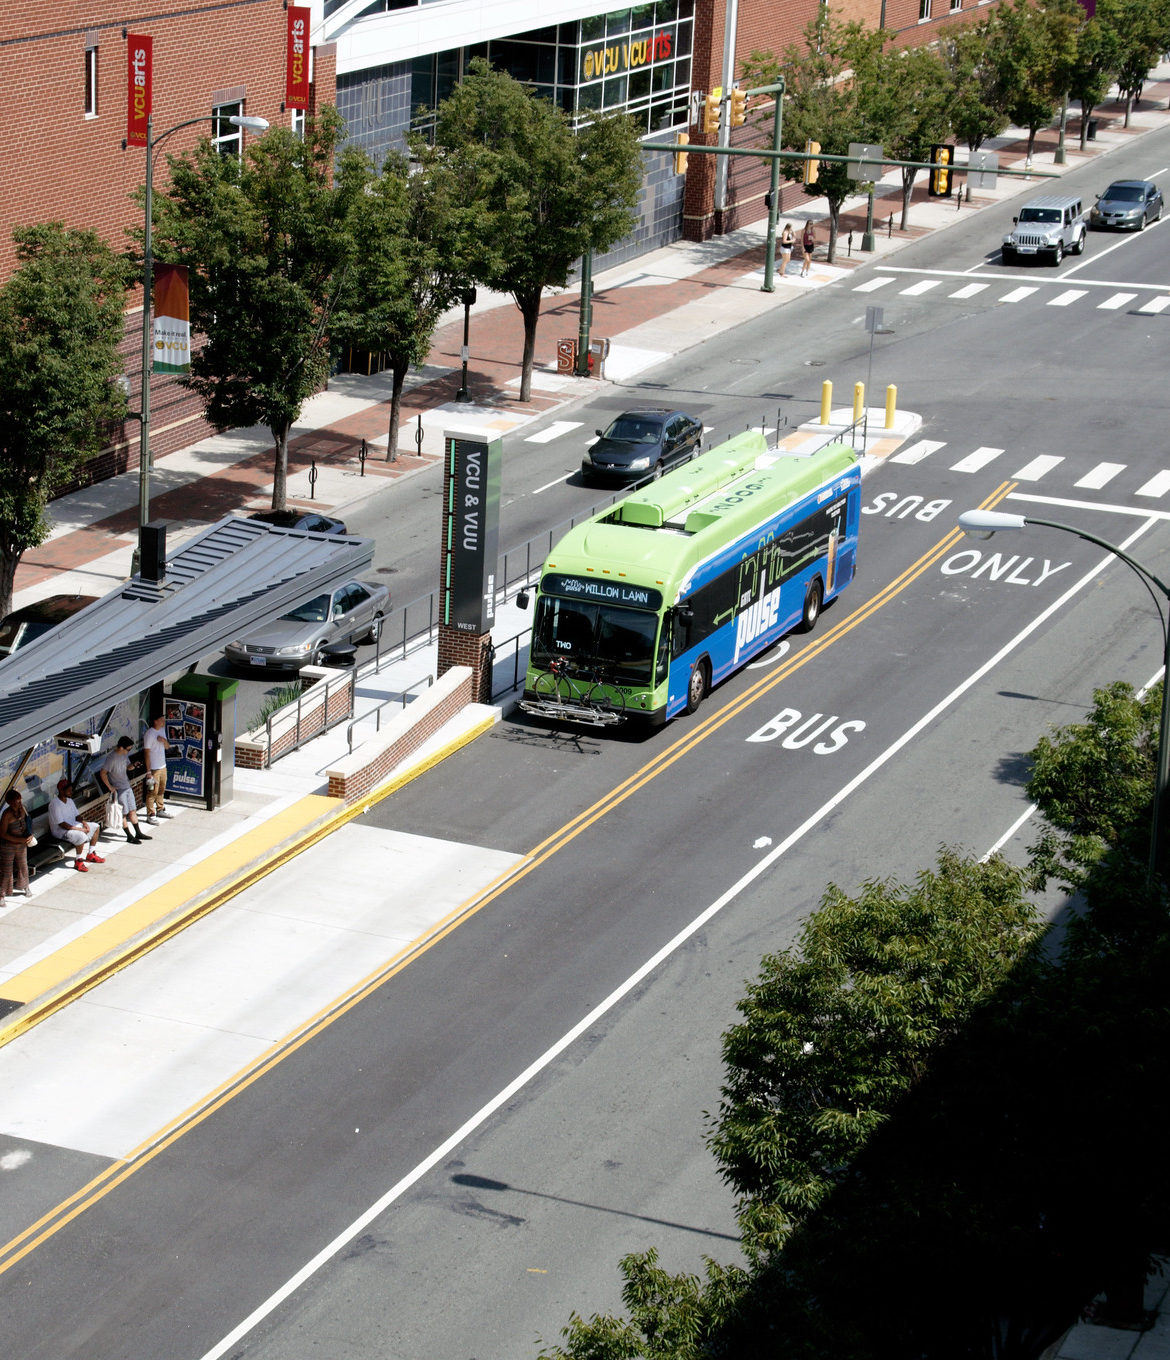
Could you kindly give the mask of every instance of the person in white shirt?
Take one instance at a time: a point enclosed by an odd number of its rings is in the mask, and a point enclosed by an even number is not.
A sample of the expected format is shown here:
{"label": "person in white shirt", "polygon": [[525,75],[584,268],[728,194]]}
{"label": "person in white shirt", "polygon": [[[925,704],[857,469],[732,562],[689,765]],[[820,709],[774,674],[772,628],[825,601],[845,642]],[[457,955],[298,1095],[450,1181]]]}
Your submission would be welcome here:
{"label": "person in white shirt", "polygon": [[[52,837],[72,844],[76,848],[75,870],[87,872],[87,863],[105,863],[104,858],[96,853],[96,846],[100,833],[100,826],[82,819],[74,802],[72,785],[68,779],[61,779],[57,785],[57,795],[50,801],[48,809],[49,826]],[[89,846],[88,853],[83,856],[85,846]]]}
{"label": "person in white shirt", "polygon": [[143,834],[138,824],[136,799],[130,783],[128,768],[134,741],[128,736],[124,736],[118,740],[114,751],[108,755],[98,773],[98,779],[122,807],[125,817],[124,829],[127,841],[132,844],[138,844],[153,839]]}
{"label": "person in white shirt", "polygon": [[165,715],[156,715],[146,728],[143,735],[143,746],[146,760],[147,772],[145,788],[145,798],[148,823],[155,824],[161,818],[170,818],[171,814],[165,810],[165,796],[167,780],[167,740],[164,728]]}

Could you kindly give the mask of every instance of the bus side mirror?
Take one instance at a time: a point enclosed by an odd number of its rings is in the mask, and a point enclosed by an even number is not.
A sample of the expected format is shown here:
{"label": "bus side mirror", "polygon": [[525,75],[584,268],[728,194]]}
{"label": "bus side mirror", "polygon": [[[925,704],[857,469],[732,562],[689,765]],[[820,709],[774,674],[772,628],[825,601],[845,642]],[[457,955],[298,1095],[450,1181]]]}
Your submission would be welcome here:
{"label": "bus side mirror", "polygon": [[675,615],[681,622],[688,625],[693,621],[694,613],[693,609],[689,606],[685,605],[680,605],[675,607]]}
{"label": "bus side mirror", "polygon": [[524,610],[528,609],[530,602],[530,593],[526,590],[521,590],[516,597],[516,603],[518,607]]}

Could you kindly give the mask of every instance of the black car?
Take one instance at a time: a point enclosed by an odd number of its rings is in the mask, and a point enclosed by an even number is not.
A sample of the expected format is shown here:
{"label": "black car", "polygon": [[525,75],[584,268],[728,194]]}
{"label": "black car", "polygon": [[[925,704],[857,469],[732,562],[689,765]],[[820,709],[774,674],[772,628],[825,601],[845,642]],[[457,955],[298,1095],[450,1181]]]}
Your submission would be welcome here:
{"label": "black car", "polygon": [[687,461],[698,453],[703,433],[702,422],[685,412],[663,408],[642,408],[621,413],[604,431],[598,430],[599,439],[584,455],[581,472],[585,481],[629,483],[659,477],[672,467]]}
{"label": "black car", "polygon": [[315,512],[293,509],[252,512],[248,517],[277,527],[307,530],[326,534],[343,535],[349,533],[344,522]]}
{"label": "black car", "polygon": [[6,657],[66,620],[96,600],[97,596],[57,594],[21,608],[7,615],[0,623],[0,658]]}
{"label": "black car", "polygon": [[1126,180],[1114,182],[1098,198],[1090,213],[1090,225],[1094,227],[1141,231],[1149,222],[1160,220],[1163,205],[1162,192],[1152,180]]}

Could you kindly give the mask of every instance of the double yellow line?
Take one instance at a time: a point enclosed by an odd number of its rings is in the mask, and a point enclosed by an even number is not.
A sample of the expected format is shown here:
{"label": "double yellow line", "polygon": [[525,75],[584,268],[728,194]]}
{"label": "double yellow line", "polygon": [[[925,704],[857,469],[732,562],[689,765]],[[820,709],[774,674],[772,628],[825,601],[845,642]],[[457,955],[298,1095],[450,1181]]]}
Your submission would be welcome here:
{"label": "double yellow line", "polygon": [[[870,617],[917,580],[957,545],[963,535],[957,527],[853,612],[815,636],[814,640],[717,710],[709,714],[599,800],[557,830],[475,896],[452,911],[433,930],[272,1047],[267,1054],[213,1091],[204,1103],[184,1113],[146,1143],[104,1171],[0,1249],[1,1275],[168,1147],[347,1011],[550,858],[566,845],[692,751],[699,744]],[[989,509],[1001,502],[1017,483],[1005,481],[978,508]]]}

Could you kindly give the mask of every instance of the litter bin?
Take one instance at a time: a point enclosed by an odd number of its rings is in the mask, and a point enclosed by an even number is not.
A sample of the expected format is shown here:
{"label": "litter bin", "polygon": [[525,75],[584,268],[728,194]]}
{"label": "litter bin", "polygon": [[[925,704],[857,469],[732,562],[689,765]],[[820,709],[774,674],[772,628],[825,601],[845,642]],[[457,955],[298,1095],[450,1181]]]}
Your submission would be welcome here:
{"label": "litter bin", "polygon": [[1087,140],[1096,140],[1098,132],[1098,120],[1094,118],[1088,119],[1087,134]]}

